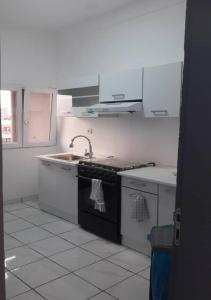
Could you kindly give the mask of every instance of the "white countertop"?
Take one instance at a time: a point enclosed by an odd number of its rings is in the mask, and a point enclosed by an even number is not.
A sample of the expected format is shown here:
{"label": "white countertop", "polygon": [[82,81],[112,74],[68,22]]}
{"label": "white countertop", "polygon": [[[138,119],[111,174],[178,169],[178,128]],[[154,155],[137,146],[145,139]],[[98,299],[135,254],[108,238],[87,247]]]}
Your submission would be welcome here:
{"label": "white countertop", "polygon": [[[54,163],[65,165],[77,166],[79,162],[79,160],[75,160],[71,161],[64,160],[57,158],[55,158],[55,156],[70,155],[74,155],[82,157],[80,159],[80,160],[83,159],[89,160],[90,159],[84,156],[84,155],[79,152],[75,151],[71,151],[71,152],[60,153],[56,153],[43,155],[36,156],[39,160],[46,161],[48,161]],[[94,158],[105,158],[105,156],[99,155],[94,155]]]}
{"label": "white countertop", "polygon": [[59,155],[74,154],[72,153],[54,153],[56,154],[51,154],[36,156],[36,158],[40,159],[42,161],[46,161],[59,164],[66,165],[77,166],[79,161],[80,160],[66,161],[61,159],[57,159],[53,157]]}
{"label": "white countertop", "polygon": [[154,182],[158,184],[164,184],[170,186],[176,187],[176,176],[173,174],[176,174],[177,170],[176,168],[170,167],[145,167],[147,168],[142,168],[124,171],[118,173],[119,175],[127,177],[132,178],[138,179],[146,181]]}

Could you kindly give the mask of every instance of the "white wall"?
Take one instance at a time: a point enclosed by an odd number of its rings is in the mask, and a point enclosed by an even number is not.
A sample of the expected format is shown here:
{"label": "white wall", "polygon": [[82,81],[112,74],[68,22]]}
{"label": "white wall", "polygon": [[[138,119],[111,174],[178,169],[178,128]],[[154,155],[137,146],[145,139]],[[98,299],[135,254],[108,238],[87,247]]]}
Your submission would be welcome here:
{"label": "white wall", "polygon": [[[136,68],[140,66],[160,64],[177,61],[183,59],[184,28],[185,18],[185,5],[183,1],[175,0],[143,0],[125,9],[114,12],[80,25],[75,26],[56,37],[52,33],[10,28],[0,28],[2,64],[1,69],[2,82],[8,84],[39,87],[52,87],[69,88],[75,77],[96,78],[96,73],[131,68]],[[126,116],[119,118],[86,119],[66,118],[58,118],[58,151],[68,151],[69,139],[77,133],[87,134],[87,128],[93,128],[94,132],[91,137],[95,153],[112,154],[129,160],[153,160],[160,163],[172,165],[176,164],[178,139],[178,120],[149,120],[131,116]],[[38,180],[36,155],[48,153],[56,151],[55,147],[46,147],[42,148],[3,150],[3,158],[4,200],[25,197],[38,193]],[[86,146],[84,141],[76,143],[76,150],[80,150]]]}
{"label": "white wall", "polygon": [[[58,52],[59,62],[58,83],[60,88],[68,88],[71,84],[72,78],[90,76],[102,72],[169,63],[183,60],[184,54],[185,3],[184,1],[168,0],[145,0],[125,9],[94,20],[73,28],[61,34],[58,40],[59,47]],[[130,116],[125,116],[120,118],[98,119],[87,119],[65,118],[59,119],[58,125],[59,135],[58,148],[62,151],[68,150],[68,144],[71,137],[76,134],[82,133],[87,134],[87,128],[93,128],[94,132],[91,137],[95,152],[119,156],[125,159],[134,159],[153,160],[162,164],[175,165],[177,160],[178,134],[179,123],[177,119],[153,120]]]}
{"label": "white wall", "polygon": [[[1,76],[2,86],[7,85],[19,85],[22,87],[56,87],[56,70],[57,66],[56,59],[56,40],[54,35],[37,31],[0,27],[1,47]],[[33,195],[38,193],[38,184],[37,161],[33,157],[37,155],[55,151],[55,147],[43,148],[9,149],[3,149],[3,177],[4,201]]]}

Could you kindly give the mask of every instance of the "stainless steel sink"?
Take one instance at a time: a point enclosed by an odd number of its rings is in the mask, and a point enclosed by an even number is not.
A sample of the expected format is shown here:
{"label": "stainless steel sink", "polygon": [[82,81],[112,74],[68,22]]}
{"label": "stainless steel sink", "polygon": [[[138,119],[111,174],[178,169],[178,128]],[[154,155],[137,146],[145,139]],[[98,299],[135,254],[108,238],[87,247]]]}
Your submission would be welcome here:
{"label": "stainless steel sink", "polygon": [[63,154],[61,155],[60,155],[50,156],[55,159],[58,159],[66,161],[74,161],[79,160],[84,158],[84,157],[71,154]]}

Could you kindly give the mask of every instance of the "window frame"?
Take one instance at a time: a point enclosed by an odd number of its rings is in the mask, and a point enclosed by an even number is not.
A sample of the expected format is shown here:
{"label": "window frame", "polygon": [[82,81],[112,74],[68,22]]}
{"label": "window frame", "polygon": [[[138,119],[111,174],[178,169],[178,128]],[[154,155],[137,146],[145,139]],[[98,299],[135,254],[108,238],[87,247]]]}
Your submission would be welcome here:
{"label": "window frame", "polygon": [[[40,147],[52,146],[56,146],[56,115],[57,105],[56,100],[57,93],[56,89],[33,88],[32,88],[25,88],[23,91],[23,114],[22,112],[23,119],[22,123],[23,128],[23,132],[22,137],[23,137],[22,146],[23,148]],[[28,132],[29,112],[29,108],[30,94],[33,93],[48,93],[52,95],[51,119],[50,124],[50,138],[48,142],[32,143],[28,142]]]}
{"label": "window frame", "polygon": [[17,124],[16,122],[17,130],[17,142],[9,143],[3,143],[3,141],[2,140],[2,145],[3,149],[10,149],[21,148],[22,146],[23,131],[22,130],[22,111],[23,107],[22,102],[22,88],[18,88],[13,86],[1,86],[0,90],[8,90],[6,91],[16,92],[17,97],[16,100],[16,108]]}

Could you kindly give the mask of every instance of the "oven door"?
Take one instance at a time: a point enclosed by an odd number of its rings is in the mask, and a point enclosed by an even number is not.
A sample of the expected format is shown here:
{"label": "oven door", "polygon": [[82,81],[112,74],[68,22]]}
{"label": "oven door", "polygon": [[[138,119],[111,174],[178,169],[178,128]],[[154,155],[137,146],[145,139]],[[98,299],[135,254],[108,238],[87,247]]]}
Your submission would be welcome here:
{"label": "oven door", "polygon": [[113,222],[118,222],[120,217],[120,212],[121,206],[120,208],[121,200],[121,191],[120,182],[118,181],[113,183],[105,181],[102,181],[102,185],[104,197],[105,207],[105,212],[101,212],[97,210],[94,208],[95,204],[96,203],[92,200],[90,198],[92,186],[92,179],[87,177],[82,176],[78,176],[78,190],[79,210],[92,214]]}

